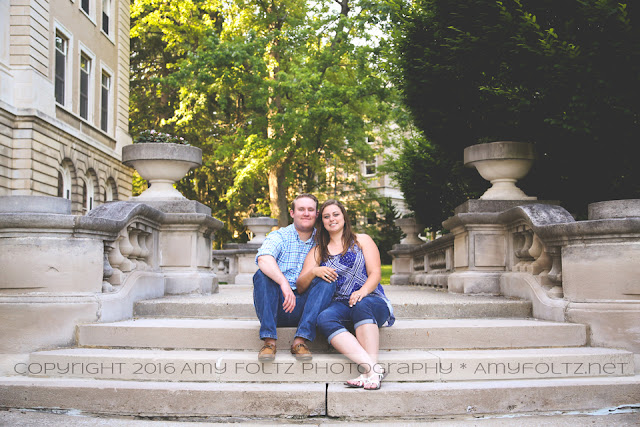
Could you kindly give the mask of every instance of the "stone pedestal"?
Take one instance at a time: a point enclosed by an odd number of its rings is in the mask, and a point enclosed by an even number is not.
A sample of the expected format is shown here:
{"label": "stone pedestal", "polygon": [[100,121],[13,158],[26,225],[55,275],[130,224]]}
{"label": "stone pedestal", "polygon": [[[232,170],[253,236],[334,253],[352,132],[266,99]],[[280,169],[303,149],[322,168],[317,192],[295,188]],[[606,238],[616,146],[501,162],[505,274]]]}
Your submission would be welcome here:
{"label": "stone pedestal", "polygon": [[163,200],[145,201],[145,203],[165,213],[164,221],[160,229],[159,240],[159,265],[165,277],[165,294],[178,294],[197,293],[208,294],[217,292],[218,282],[216,275],[213,270],[211,251],[213,233],[222,227],[223,223],[212,217],[210,208],[198,202],[184,199],[182,200]]}
{"label": "stone pedestal", "polygon": [[389,253],[392,257],[392,271],[393,273],[390,278],[390,285],[405,285],[409,283],[412,272],[412,267],[413,251],[417,245],[395,244]]}
{"label": "stone pedestal", "polygon": [[530,204],[552,204],[556,202],[548,201],[520,200],[470,200],[455,208],[455,215],[443,222],[443,226],[451,231],[454,236],[454,273],[450,274],[448,280],[448,288],[450,292],[465,293],[500,294],[500,278],[507,266],[508,233],[505,227],[498,219],[499,214],[514,207]]}
{"label": "stone pedestal", "polygon": [[232,243],[223,245],[224,250],[232,250],[235,258],[237,273],[233,279],[232,278],[234,284],[244,285],[253,284],[253,276],[258,269],[258,267],[255,262],[255,257],[261,245],[260,243],[256,244],[252,241],[247,243]]}

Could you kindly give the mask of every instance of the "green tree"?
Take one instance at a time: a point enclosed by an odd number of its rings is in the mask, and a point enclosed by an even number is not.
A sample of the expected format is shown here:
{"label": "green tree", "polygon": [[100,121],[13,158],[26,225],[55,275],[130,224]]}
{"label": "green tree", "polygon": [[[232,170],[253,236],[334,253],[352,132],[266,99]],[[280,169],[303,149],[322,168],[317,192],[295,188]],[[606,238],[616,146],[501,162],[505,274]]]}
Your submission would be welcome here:
{"label": "green tree", "polygon": [[[359,4],[349,0],[316,2],[300,0],[235,0],[226,2],[176,0],[169,5],[150,0],[135,0],[132,7],[132,46],[142,52],[132,54],[133,90],[140,92],[132,97],[132,131],[153,125],[185,137],[190,143],[203,148],[204,166],[181,182],[181,190],[212,207],[215,215],[240,231],[242,217],[259,210],[279,219],[280,225],[288,223],[286,200],[298,191],[315,192],[326,190],[327,168],[337,157],[341,170],[355,171],[358,160],[372,154],[365,135],[384,123],[389,109],[390,90],[379,59],[384,49],[371,39],[369,28],[378,21],[366,1]],[[191,12],[186,20],[181,14],[182,8]]]}
{"label": "green tree", "polygon": [[[447,193],[452,186],[462,189],[456,196],[482,185],[487,186],[477,175],[464,174],[460,165],[465,147],[473,144],[501,140],[534,141],[539,157],[533,170],[521,184],[525,191],[542,199],[560,200],[572,212],[583,216],[587,204],[593,201],[640,196],[640,176],[632,156],[628,155],[640,131],[640,40],[639,5],[606,0],[593,1],[511,0],[498,1],[470,0],[454,1],[434,0],[392,1],[396,11],[394,32],[396,83],[402,87],[406,102],[426,140],[407,145],[408,157],[419,155],[416,146],[426,146],[421,167],[396,164],[399,176],[404,177],[404,191],[433,186],[426,195],[427,199]],[[448,180],[433,179],[426,167],[438,163],[452,170]],[[437,224],[451,213],[450,207],[442,205],[443,213],[432,212],[421,219],[428,224]],[[424,215],[410,203],[418,216]]]}
{"label": "green tree", "polygon": [[373,219],[374,224],[371,224],[364,229],[364,232],[371,236],[378,247],[380,254],[382,264],[391,264],[392,259],[388,252],[392,249],[393,245],[398,244],[403,236],[402,230],[395,225],[395,221],[399,216],[398,211],[389,198],[384,198],[379,201],[379,210],[373,210],[376,206],[370,204],[369,218]]}

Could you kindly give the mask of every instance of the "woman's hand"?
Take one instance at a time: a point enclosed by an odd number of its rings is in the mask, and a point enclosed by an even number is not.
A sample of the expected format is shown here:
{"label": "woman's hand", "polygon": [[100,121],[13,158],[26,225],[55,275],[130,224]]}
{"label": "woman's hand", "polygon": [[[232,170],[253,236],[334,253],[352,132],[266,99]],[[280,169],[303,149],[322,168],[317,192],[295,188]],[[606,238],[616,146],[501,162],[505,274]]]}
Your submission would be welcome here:
{"label": "woman's hand", "polygon": [[330,283],[334,282],[339,277],[335,270],[329,267],[325,266],[317,266],[319,267],[314,267],[312,271],[315,276],[320,278]]}
{"label": "woman's hand", "polygon": [[362,300],[368,293],[361,288],[351,294],[349,300],[349,306],[352,307],[358,302]]}

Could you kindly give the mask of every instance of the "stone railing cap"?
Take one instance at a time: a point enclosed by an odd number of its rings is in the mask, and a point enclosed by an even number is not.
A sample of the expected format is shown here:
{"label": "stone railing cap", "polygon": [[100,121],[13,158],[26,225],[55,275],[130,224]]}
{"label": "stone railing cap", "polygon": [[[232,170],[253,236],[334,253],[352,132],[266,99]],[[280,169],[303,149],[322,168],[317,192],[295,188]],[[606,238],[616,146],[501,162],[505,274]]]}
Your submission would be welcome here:
{"label": "stone railing cap", "polygon": [[588,218],[591,220],[595,220],[611,218],[617,218],[640,217],[640,199],[627,199],[625,200],[615,200],[592,203],[588,205]]}
{"label": "stone railing cap", "polygon": [[71,215],[71,201],[60,197],[25,195],[16,195],[14,196],[0,196],[0,213],[34,213]]}

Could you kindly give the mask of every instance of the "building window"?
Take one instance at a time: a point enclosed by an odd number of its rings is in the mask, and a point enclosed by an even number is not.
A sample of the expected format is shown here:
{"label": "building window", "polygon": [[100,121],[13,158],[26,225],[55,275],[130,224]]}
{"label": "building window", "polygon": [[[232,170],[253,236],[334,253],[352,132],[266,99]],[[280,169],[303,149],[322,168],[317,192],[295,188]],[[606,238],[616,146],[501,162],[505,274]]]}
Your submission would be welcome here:
{"label": "building window", "polygon": [[71,198],[71,174],[69,169],[66,165],[62,165],[61,169],[58,173],[58,196],[70,200]]}
{"label": "building window", "polygon": [[375,159],[371,162],[365,162],[364,165],[364,175],[367,176],[372,176],[376,174],[377,170],[377,162]]}
{"label": "building window", "polygon": [[79,110],[80,116],[86,120],[88,120],[89,110],[89,91],[91,67],[91,60],[83,53],[80,60],[80,106]]}
{"label": "building window", "polygon": [[81,0],[80,6],[83,11],[84,11],[88,16],[90,12],[90,0]]}
{"label": "building window", "polygon": [[101,111],[100,118],[101,116],[100,125],[101,129],[106,132],[108,131],[109,117],[109,105],[111,82],[111,77],[103,71],[101,79],[101,102],[100,111]]}
{"label": "building window", "polygon": [[65,103],[65,95],[66,75],[68,48],[68,39],[57,32],[55,40],[55,98],[57,103],[64,105]]}
{"label": "building window", "polygon": [[110,178],[106,181],[105,192],[105,202],[109,202],[112,201],[117,200],[117,189],[114,178]]}
{"label": "building window", "polygon": [[83,190],[82,188],[83,196],[83,206],[86,212],[90,211],[93,207],[94,201],[94,187],[92,178],[89,175],[84,182],[83,180]]}
{"label": "building window", "polygon": [[367,213],[366,219],[367,225],[373,225],[377,224],[377,215],[375,211],[371,211]]}
{"label": "building window", "polygon": [[102,0],[102,30],[105,34],[109,34],[110,17],[111,11],[111,0]]}

